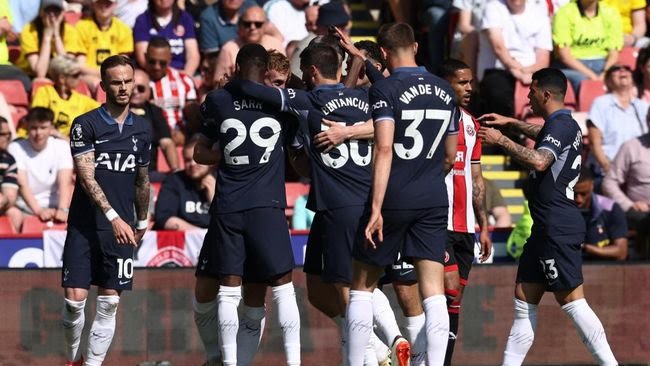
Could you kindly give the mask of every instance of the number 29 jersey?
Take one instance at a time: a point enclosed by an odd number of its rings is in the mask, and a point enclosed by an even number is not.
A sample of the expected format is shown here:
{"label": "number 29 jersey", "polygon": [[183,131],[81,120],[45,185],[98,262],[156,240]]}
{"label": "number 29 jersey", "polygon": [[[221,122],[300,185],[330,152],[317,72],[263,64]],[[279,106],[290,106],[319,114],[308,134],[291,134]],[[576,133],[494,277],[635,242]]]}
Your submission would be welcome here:
{"label": "number 29 jersey", "polygon": [[286,207],[286,196],[284,184],[285,172],[285,162],[283,150],[285,123],[279,118],[281,114],[278,110],[254,98],[232,93],[224,89],[210,92],[201,107],[205,122],[201,133],[218,143],[222,156],[217,177],[217,191],[210,209],[210,213],[232,213],[260,207]]}
{"label": "number 29 jersey", "polygon": [[585,237],[585,222],[574,200],[574,193],[573,188],[578,181],[582,163],[582,151],[583,147],[581,130],[577,122],[573,119],[569,110],[560,110],[550,115],[546,120],[542,129],[536,138],[535,149],[550,151],[554,157],[554,162],[544,171],[531,171],[527,189],[531,214],[533,221],[532,233],[563,238],[578,243],[583,242]]}
{"label": "number 29 jersey", "polygon": [[418,209],[436,207],[448,207],[447,191],[445,183],[444,161],[445,157],[445,139],[448,134],[457,134],[460,114],[454,98],[454,93],[448,82],[430,73],[423,67],[402,67],[394,70],[388,78],[378,81],[371,86],[369,98],[375,123],[395,123],[392,167],[383,205],[383,209]]}

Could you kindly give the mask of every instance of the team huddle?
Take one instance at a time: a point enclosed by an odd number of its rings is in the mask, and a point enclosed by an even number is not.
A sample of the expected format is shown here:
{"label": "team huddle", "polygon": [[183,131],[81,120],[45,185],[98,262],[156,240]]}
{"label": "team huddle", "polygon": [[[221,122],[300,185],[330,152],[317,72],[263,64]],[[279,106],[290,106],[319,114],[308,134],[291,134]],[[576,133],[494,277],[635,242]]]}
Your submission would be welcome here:
{"label": "team huddle", "polygon": [[[458,60],[447,60],[437,77],[415,63],[417,45],[410,25],[399,23],[382,26],[378,34],[376,51],[359,49],[340,31],[333,44],[314,42],[300,54],[300,68],[308,91],[265,85],[269,54],[260,44],[243,45],[236,57],[236,73],[224,87],[210,92],[202,106],[204,124],[195,144],[194,159],[199,164],[218,165],[216,194],[210,208],[211,221],[197,262],[194,305],[194,321],[206,352],[207,365],[251,365],[261,341],[265,316],[265,292],[270,285],[282,335],[287,365],[301,365],[300,318],[291,276],[295,265],[285,213],[285,149],[295,170],[312,180],[307,207],[316,213],[308,240],[304,264],[309,302],[339,325],[343,365],[451,365],[462,297],[478,245],[480,262],[490,257],[491,245],[484,203],[485,191],[480,164],[482,142],[497,145],[531,169],[529,198],[535,224],[520,263],[515,291],[515,318],[505,351],[503,365],[521,365],[533,341],[537,316],[536,307],[545,291],[551,291],[579,331],[586,346],[600,365],[617,365],[600,322],[583,297],[580,248],[584,235],[583,220],[572,199],[580,169],[582,145],[579,127],[563,107],[566,79],[558,69],[544,69],[534,74],[529,96],[534,112],[545,118],[545,126],[533,126],[498,115],[487,115],[479,122],[466,110],[472,90],[472,69]],[[149,187],[147,172],[151,130],[127,109],[133,84],[133,63],[124,56],[111,56],[102,64],[101,73],[107,104],[76,119],[71,130],[71,146],[78,174],[63,257],[62,284],[66,292],[63,319],[68,365],[101,365],[112,339],[121,291],[131,289],[133,278],[133,250],[145,232]],[[98,286],[97,312],[90,333],[88,349],[83,356],[79,346],[84,323],[84,308],[90,285]],[[517,145],[494,128],[508,125],[536,140],[535,150]],[[407,323],[398,325],[389,301],[380,288],[390,283],[394,288]],[[342,84],[342,50],[348,54],[348,76]],[[350,76],[363,75],[366,86]]]}

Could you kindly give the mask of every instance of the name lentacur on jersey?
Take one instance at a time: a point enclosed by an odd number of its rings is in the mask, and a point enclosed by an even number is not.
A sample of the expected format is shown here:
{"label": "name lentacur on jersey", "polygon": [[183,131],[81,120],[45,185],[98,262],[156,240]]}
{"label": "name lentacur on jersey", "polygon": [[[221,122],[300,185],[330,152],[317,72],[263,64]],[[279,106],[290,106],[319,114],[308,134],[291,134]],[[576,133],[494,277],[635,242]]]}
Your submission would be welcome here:
{"label": "name lentacur on jersey", "polygon": [[[412,86],[401,95],[399,99],[405,104],[409,104],[415,97],[422,95],[430,95],[434,94],[430,84],[417,84],[419,85]],[[435,95],[439,97],[444,103],[448,105],[452,101],[452,97],[446,93],[443,89],[437,86],[434,86]]]}
{"label": "name lentacur on jersey", "polygon": [[367,102],[356,97],[349,97],[343,98],[333,99],[325,104],[320,110],[326,115],[335,111],[336,109],[344,107],[353,107],[357,108],[367,114],[369,109],[369,105]]}

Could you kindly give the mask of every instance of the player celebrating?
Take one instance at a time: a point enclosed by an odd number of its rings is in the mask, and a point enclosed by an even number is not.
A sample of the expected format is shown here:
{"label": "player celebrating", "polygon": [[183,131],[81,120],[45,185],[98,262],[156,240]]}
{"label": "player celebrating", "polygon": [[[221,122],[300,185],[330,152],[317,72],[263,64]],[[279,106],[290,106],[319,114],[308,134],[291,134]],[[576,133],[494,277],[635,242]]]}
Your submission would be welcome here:
{"label": "player celebrating", "polygon": [[[106,104],[75,119],[71,128],[70,144],[77,174],[77,179],[69,213],[68,228],[63,254],[62,283],[65,294],[65,304],[63,312],[63,323],[66,345],[67,366],[96,366],[102,364],[112,340],[115,329],[115,317],[122,290],[131,290],[133,282],[133,262],[134,248],[140,241],[147,227],[147,212],[149,200],[149,188],[148,171],[151,130],[147,121],[129,112],[129,102],[134,84],[134,66],[132,60],[124,56],[111,56],[103,62],[100,69],[102,89],[106,91],[107,99]],[[90,331],[85,365],[79,347],[84,321],[84,309],[90,285],[98,286],[96,315]],[[137,222],[134,229],[131,220],[137,217]]]}
{"label": "player celebrating", "polygon": [[[237,308],[241,298],[242,277],[254,283],[270,283],[283,335],[288,365],[300,365],[300,321],[291,274],[295,264],[284,209],[286,205],[284,182],[283,126],[277,111],[252,98],[222,89],[209,93],[201,109],[207,122],[202,132],[204,136],[198,143],[195,158],[211,148],[214,142],[218,142],[221,155],[217,184],[219,188],[210,209],[212,218],[199,258],[196,288],[196,309],[213,307],[215,295],[217,299],[219,334],[224,365],[237,365],[237,335],[239,324]],[[264,80],[269,55],[261,45],[250,44],[241,48],[236,59],[237,74],[240,78],[260,82]],[[203,334],[214,331],[203,326],[214,316],[205,311],[206,319],[196,322],[203,340],[210,339],[216,343],[216,338],[205,338]],[[218,294],[215,294],[217,277],[220,283]]]}
{"label": "player celebrating", "polygon": [[608,344],[602,324],[585,300],[583,288],[581,246],[585,237],[585,223],[574,201],[573,187],[578,181],[582,158],[582,137],[580,129],[569,110],[564,109],[564,100],[568,81],[561,70],[546,68],[533,73],[528,97],[534,113],[545,118],[543,126],[523,122],[494,114],[481,116],[481,122],[488,126],[511,126],[535,141],[535,149],[530,149],[517,144],[493,128],[481,127],[478,135],[485,143],[497,145],[531,170],[528,187],[529,208],[534,221],[531,234],[520,258],[516,281],[514,305],[515,316],[504,354],[504,366],[521,365],[533,341],[537,318],[537,307],[546,290],[553,292],[556,300],[575,325],[583,342],[600,365],[614,366],[618,364]]}
{"label": "player celebrating", "polygon": [[472,70],[464,62],[450,58],[440,66],[440,75],[452,85],[461,113],[458,129],[458,143],[455,162],[451,171],[445,178],[449,203],[447,252],[444,275],[450,326],[445,364],[450,366],[458,330],[460,309],[463,291],[467,283],[474,256],[475,228],[475,219],[478,219],[480,230],[479,240],[481,248],[481,255],[479,259],[482,263],[490,257],[492,245],[488,229],[487,213],[484,208],[485,196],[485,189],[480,162],[481,156],[481,141],[476,137],[480,125],[467,110],[471,97],[473,78]]}
{"label": "player celebrating", "polygon": [[[415,265],[426,317],[427,356],[429,365],[442,365],[449,331],[449,321],[446,310],[443,277],[443,267],[448,207],[444,177],[454,161],[456,150],[458,109],[453,99],[453,91],[447,82],[429,73],[415,62],[417,47],[412,28],[404,22],[382,26],[377,37],[378,43],[387,61],[391,76],[372,85],[369,93],[375,127],[375,160],[373,170],[371,212],[364,234],[369,246],[359,237],[354,247],[354,273],[346,319],[349,332],[349,365],[360,365],[363,357],[357,352],[367,344],[372,328],[372,294],[384,267],[392,263],[399,252]],[[408,364],[409,346],[405,341],[399,348],[399,366]]]}

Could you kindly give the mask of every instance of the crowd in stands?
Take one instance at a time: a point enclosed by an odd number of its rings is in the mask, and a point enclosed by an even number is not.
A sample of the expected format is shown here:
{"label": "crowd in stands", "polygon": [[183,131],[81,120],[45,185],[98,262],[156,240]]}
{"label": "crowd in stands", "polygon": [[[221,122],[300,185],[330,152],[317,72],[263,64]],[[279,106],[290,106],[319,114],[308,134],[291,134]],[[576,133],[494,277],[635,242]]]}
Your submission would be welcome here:
{"label": "crowd in stands", "polygon": [[[198,166],[187,155],[193,148],[192,136],[201,129],[200,104],[210,90],[223,86],[232,74],[239,47],[253,42],[273,51],[277,74],[270,73],[269,82],[281,86],[302,87],[299,53],[313,40],[325,42],[333,25],[349,33],[355,21],[349,2],[333,0],[0,0],[0,84],[15,82],[0,88],[0,214],[8,216],[16,232],[20,232],[24,215],[34,215],[44,222],[65,223],[74,178],[68,141],[72,121],[81,114],[98,107],[106,98],[100,84],[99,66],[110,54],[132,55],[140,69],[136,72],[131,111],[150,120],[154,132],[150,171],[157,188],[162,183],[152,222],[157,229],[181,229],[205,226],[203,214],[214,192],[207,188],[215,179],[210,168]],[[562,69],[568,77],[574,100],[567,104],[586,115],[585,141],[590,148],[582,163],[592,172],[594,197],[607,197],[620,206],[631,233],[636,233],[637,253],[650,259],[648,226],[650,207],[650,146],[648,109],[650,105],[650,43],[647,26],[650,14],[644,0],[619,1],[615,0],[386,0],[379,21],[405,21],[414,25],[420,42],[418,60],[434,72],[446,57],[460,58],[474,69],[477,95],[470,110],[475,116],[493,112],[535,122],[521,94],[536,70],[550,66]],[[356,86],[367,87],[369,73],[386,73],[381,53],[374,42],[363,40],[356,43],[377,70],[361,70]],[[492,211],[495,226],[512,226],[503,203]],[[297,228],[308,228],[310,217],[301,212],[295,221]],[[304,206],[304,197],[298,195],[297,210]],[[179,204],[185,194],[190,195],[186,204]]]}

